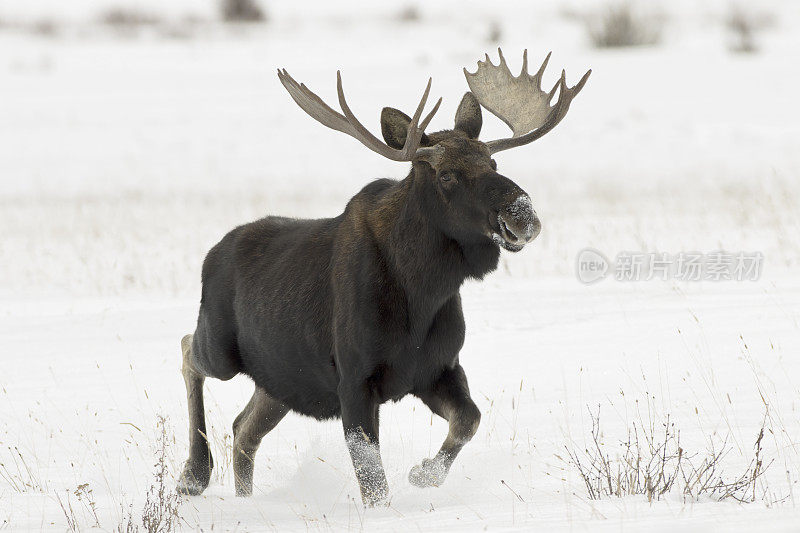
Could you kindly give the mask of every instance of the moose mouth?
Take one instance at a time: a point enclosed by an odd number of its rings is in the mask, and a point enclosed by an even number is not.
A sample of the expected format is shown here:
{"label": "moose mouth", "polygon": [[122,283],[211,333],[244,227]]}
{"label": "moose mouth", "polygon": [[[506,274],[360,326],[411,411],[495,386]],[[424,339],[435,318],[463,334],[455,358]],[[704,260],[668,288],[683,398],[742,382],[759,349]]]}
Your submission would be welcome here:
{"label": "moose mouth", "polygon": [[513,252],[518,252],[525,246],[525,240],[521,239],[512,231],[508,227],[502,217],[498,216],[497,220],[499,228],[499,232],[495,231],[491,232],[491,237],[494,242],[506,250]]}
{"label": "moose mouth", "polygon": [[513,252],[517,252],[523,249],[524,245],[520,245],[509,242],[502,237],[496,233],[492,233],[492,240],[506,250]]}

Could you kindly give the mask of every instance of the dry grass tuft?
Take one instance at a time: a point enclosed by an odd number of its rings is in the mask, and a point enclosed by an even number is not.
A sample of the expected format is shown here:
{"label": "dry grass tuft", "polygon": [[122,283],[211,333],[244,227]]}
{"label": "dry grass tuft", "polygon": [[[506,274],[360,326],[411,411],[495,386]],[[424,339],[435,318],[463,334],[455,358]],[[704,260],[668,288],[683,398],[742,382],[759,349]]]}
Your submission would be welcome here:
{"label": "dry grass tuft", "polygon": [[39,492],[43,493],[47,492],[45,485],[40,481],[39,477],[26,460],[18,448],[15,446],[7,448],[10,458],[10,464],[0,463],[0,479],[2,479],[16,492],[22,493],[29,492]]}
{"label": "dry grass tuft", "polygon": [[[67,490],[63,501],[60,495],[56,492],[55,497],[59,504],[65,517],[68,531],[76,532],[82,530],[82,524],[86,523],[92,528],[101,528],[100,521],[97,512],[97,506],[94,497],[93,492],[88,483],[84,483],[78,486],[74,491]],[[83,512],[81,514],[83,521],[76,513],[76,507]],[[73,496],[77,499],[76,506],[73,506]]]}
{"label": "dry grass tuft", "polygon": [[167,448],[169,439],[166,419],[160,415],[158,420],[159,434],[156,451],[156,462],[154,466],[154,481],[147,493],[146,499],[142,513],[142,523],[147,533],[167,533],[175,530],[179,517],[178,512],[181,499],[174,488],[174,477],[170,474],[167,462]]}

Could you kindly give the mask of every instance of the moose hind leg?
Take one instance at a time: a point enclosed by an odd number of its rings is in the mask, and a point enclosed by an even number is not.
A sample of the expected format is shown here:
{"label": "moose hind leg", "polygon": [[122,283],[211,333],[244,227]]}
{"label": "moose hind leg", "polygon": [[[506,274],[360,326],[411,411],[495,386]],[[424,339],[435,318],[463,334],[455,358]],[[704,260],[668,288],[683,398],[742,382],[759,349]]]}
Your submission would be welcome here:
{"label": "moose hind leg", "polygon": [[440,486],[445,480],[456,457],[463,447],[474,435],[478,428],[481,416],[480,411],[470,397],[466,377],[460,365],[453,369],[446,371],[430,390],[416,395],[435,413],[448,421],[449,425],[448,435],[436,456],[430,459],[425,459],[410,470],[409,481],[414,485],[420,487]]}
{"label": "moose hind leg", "polygon": [[263,389],[257,387],[247,405],[234,421],[233,426],[234,439],[233,454],[233,468],[236,492],[237,496],[248,496],[252,494],[254,462],[255,455],[263,437],[277,425],[289,411],[284,404],[268,395]]}
{"label": "moose hind leg", "polygon": [[204,375],[198,371],[192,361],[192,344],[193,336],[190,334],[183,337],[181,344],[183,360],[182,372],[186,387],[190,429],[190,445],[189,458],[186,462],[184,468],[177,485],[177,491],[183,494],[198,495],[202,493],[209,484],[213,463],[207,439],[203,394]]}

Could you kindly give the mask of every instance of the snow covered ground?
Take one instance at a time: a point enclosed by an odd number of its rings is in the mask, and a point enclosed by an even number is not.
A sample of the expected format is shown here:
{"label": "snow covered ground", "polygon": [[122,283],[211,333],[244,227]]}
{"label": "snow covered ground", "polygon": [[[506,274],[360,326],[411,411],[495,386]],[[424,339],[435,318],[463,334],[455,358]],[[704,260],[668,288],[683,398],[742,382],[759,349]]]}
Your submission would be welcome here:
{"label": "snow covered ground", "polygon": [[[246,378],[207,383],[207,410],[217,469],[206,494],[180,502],[180,527],[187,530],[481,530],[797,530],[800,469],[800,281],[793,275],[800,260],[800,151],[799,9],[792,1],[759,4],[775,21],[759,35],[760,53],[740,56],[727,51],[723,23],[727,2],[659,4],[668,20],[661,46],[604,51],[591,48],[574,14],[580,4],[514,2],[502,4],[447,2],[420,9],[421,20],[399,21],[401,5],[360,9],[357,3],[270,5],[270,24],[236,30],[181,18],[187,13],[211,17],[211,2],[129,3],[153,10],[175,27],[122,35],[88,22],[109,1],[0,3],[0,530],[65,529],[72,515],[80,528],[116,529],[130,514],[137,521],[153,479],[161,416],[166,420],[168,466],[178,468],[187,454],[187,422],[178,340],[193,329],[199,294],[199,270],[205,251],[233,226],[268,213],[307,217],[335,215],[370,178],[405,176],[407,166],[382,159],[347,137],[321,127],[298,110],[276,79],[275,68],[284,67],[330,102],[335,98],[335,70],[341,67],[348,100],[367,126],[378,132],[378,111],[384,104],[407,109],[416,103],[428,76],[433,76],[433,95],[445,97],[432,128],[448,128],[465,85],[461,70],[497,47],[487,37],[493,24],[501,28],[500,43],[514,68],[524,47],[536,58],[553,49],[551,81],[563,65],[571,82],[590,67],[594,73],[563,123],[551,134],[530,146],[498,155],[499,169],[531,193],[544,226],[540,238],[518,255],[504,254],[499,271],[462,291],[469,334],[461,358],[483,418],[478,434],[460,456],[443,488],[418,490],[405,480],[410,467],[437,451],[447,426],[413,398],[382,408],[381,445],[393,498],[389,508],[363,510],[339,423],[321,423],[290,415],[265,439],[257,458],[254,497],[235,499],[229,462],[231,422],[253,392]],[[685,450],[699,452],[726,439],[731,450],[720,467],[732,476],[745,470],[767,411],[764,459],[773,463],[759,481],[757,502],[686,501],[677,491],[650,503],[643,495],[592,501],[564,451],[591,444],[591,416],[600,407],[604,441],[612,452],[635,420],[675,421]],[[612,258],[619,252],[759,251],[765,257],[759,282],[614,281],[584,285],[575,278],[576,257],[589,246]],[[47,16],[58,22],[55,34],[35,35],[19,27]],[[504,124],[485,113],[483,140],[508,135]]]}

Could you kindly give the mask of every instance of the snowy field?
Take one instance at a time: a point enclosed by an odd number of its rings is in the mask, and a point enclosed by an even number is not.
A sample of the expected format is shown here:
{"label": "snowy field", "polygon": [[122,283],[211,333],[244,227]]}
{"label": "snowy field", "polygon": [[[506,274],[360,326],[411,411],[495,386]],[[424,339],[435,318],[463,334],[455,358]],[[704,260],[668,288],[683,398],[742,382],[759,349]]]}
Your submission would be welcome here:
{"label": "snowy field", "polygon": [[[322,423],[289,414],[264,440],[257,458],[254,497],[235,499],[231,469],[231,423],[253,392],[247,378],[206,382],[206,408],[216,469],[205,495],[179,500],[179,530],[262,531],[348,530],[797,531],[800,526],[800,246],[800,70],[800,6],[791,1],[758,3],[772,23],[758,33],[758,53],[733,54],[724,31],[728,2],[645,3],[666,18],[661,45],[600,51],[590,45],[579,16],[591,8],[581,3],[533,2],[419,4],[419,18],[398,15],[407,5],[361,7],[358,3],[268,3],[269,23],[233,29],[215,22],[211,2],[124,2],[156,14],[163,23],[133,31],[107,28],[92,21],[113,2],[38,0],[0,3],[0,531],[118,529],[130,520],[140,525],[143,506],[158,484],[154,466],[163,452],[169,491],[188,451],[188,423],[178,341],[195,326],[202,256],[233,226],[271,213],[301,217],[333,216],[371,178],[406,176],[408,166],[383,159],[349,138],[321,127],[299,110],[277,80],[276,68],[284,67],[328,101],[335,102],[335,71],[341,68],[348,101],[365,124],[377,133],[379,108],[388,105],[411,111],[431,75],[433,96],[445,99],[430,129],[448,128],[466,84],[461,70],[501,45],[514,70],[527,47],[533,63],[553,49],[548,82],[564,67],[572,84],[590,67],[594,73],[561,125],[539,142],[497,155],[499,169],[530,193],[543,224],[543,234],[520,254],[504,254],[498,271],[462,290],[468,333],[461,360],[484,418],[441,488],[419,490],[406,481],[409,468],[436,452],[448,428],[414,398],[381,408],[381,448],[393,499],[386,508],[363,509],[339,422]],[[734,478],[748,469],[760,429],[765,472],[754,481],[755,502],[686,497],[677,489],[650,501],[643,495],[592,499],[567,453],[593,447],[592,417],[599,409],[604,449],[614,458],[633,424],[675,423],[683,449],[702,458],[712,446],[729,450],[717,466],[722,477]],[[622,252],[761,252],[762,275],[758,281],[603,281],[587,286],[576,279],[576,257],[589,246],[612,258]],[[508,136],[505,125],[485,112],[482,140]]]}

